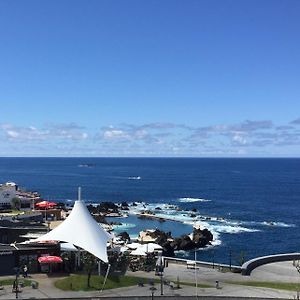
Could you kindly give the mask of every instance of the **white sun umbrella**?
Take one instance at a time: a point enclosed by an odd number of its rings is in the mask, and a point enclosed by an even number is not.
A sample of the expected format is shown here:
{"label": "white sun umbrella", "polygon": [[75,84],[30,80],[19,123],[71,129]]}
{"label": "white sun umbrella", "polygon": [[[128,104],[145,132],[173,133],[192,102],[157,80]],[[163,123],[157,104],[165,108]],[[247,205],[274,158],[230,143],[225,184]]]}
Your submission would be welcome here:
{"label": "white sun umbrella", "polygon": [[121,246],[120,248],[120,252],[122,252],[122,253],[130,250],[125,246]]}
{"label": "white sun umbrella", "polygon": [[162,246],[158,245],[160,244],[153,243],[149,243],[147,244],[143,244],[141,247],[141,249],[147,253],[152,253],[163,249]]}
{"label": "white sun umbrella", "polygon": [[157,250],[161,250],[164,248],[158,244],[154,243],[148,243],[147,245],[148,251],[150,248],[151,252],[153,249],[153,252]]}
{"label": "white sun umbrella", "polygon": [[135,243],[131,243],[126,245],[128,248],[133,250],[136,249],[142,245],[139,243],[133,242]]}
{"label": "white sun umbrella", "polygon": [[144,249],[138,248],[134,250],[129,254],[137,256],[146,256],[147,255],[145,251],[142,250]]}

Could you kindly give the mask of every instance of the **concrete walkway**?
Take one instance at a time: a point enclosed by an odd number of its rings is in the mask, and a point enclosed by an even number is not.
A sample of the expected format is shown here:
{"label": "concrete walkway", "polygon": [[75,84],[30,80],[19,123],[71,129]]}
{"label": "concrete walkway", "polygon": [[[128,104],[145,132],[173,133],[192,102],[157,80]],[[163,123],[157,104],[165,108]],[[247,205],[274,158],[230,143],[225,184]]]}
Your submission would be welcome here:
{"label": "concrete walkway", "polygon": [[[248,281],[252,280],[259,281],[275,281],[298,282],[300,277],[296,270],[292,265],[292,262],[282,262],[261,266],[254,270],[252,276],[244,276],[229,272],[224,273],[216,269],[212,269],[201,267],[197,270],[191,269],[187,269],[185,265],[171,264],[165,270],[164,278],[175,283],[176,287],[177,276],[181,282],[189,282],[194,283],[197,276],[197,283],[203,283],[210,284],[212,288],[198,288],[196,292],[195,286],[189,286],[181,285],[180,289],[173,289],[168,286],[164,285],[162,293],[166,296],[196,296],[197,293],[200,296],[225,296],[248,297],[277,298],[281,298],[292,299],[296,296],[295,292],[286,291],[264,288],[257,288],[230,284],[229,281]],[[50,277],[45,274],[34,274],[31,279],[38,281],[39,285],[38,289],[33,289],[30,287],[25,287],[19,295],[19,299],[25,299],[34,298],[38,299],[49,298],[63,298],[106,297],[137,296],[151,296],[150,285],[146,284],[142,287],[135,286],[124,288],[118,288],[113,290],[86,292],[81,291],[77,292],[69,291],[65,292],[55,288],[54,283],[60,277]],[[0,291],[0,299],[15,299],[15,295],[11,291],[11,287],[5,287],[5,290]],[[129,275],[151,278],[159,278],[152,272],[128,272]],[[156,290],[154,296],[161,295],[160,284],[155,285]],[[215,283],[217,279],[220,284],[220,289],[215,289]]]}

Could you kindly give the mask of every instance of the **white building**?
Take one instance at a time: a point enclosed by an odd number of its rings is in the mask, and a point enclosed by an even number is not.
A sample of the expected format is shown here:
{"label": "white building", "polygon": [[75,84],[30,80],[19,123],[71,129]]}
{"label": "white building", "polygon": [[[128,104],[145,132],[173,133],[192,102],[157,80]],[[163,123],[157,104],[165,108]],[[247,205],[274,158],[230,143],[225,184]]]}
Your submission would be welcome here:
{"label": "white building", "polygon": [[16,184],[12,182],[8,182],[5,184],[1,184],[0,187],[0,207],[5,208],[9,208],[11,207],[11,203],[13,198],[16,197],[17,188],[18,188]]}
{"label": "white building", "polygon": [[33,209],[35,201],[40,199],[38,193],[34,192],[27,192],[19,189],[17,184],[13,182],[8,182],[4,184],[0,184],[0,208],[4,208],[10,209],[12,206],[12,200],[13,198],[17,198],[20,200],[20,204],[22,209]]}

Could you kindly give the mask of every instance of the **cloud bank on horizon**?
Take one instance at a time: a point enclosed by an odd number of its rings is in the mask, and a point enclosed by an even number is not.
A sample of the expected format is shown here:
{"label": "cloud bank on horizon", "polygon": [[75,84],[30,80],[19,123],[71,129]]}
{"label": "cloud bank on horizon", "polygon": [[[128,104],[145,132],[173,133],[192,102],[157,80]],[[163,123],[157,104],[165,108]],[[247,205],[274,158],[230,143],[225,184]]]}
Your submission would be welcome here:
{"label": "cloud bank on horizon", "polygon": [[197,127],[181,124],[159,122],[139,125],[131,124],[124,124],[103,126],[98,129],[86,128],[75,123],[63,124],[45,124],[41,129],[34,126],[21,127],[11,124],[0,124],[0,137],[1,141],[0,156],[106,156],[132,157],[137,156],[152,156],[156,157],[163,156],[178,157],[182,156],[201,157],[270,157],[274,156],[291,157],[299,155],[298,151],[300,144],[300,117],[285,124],[275,124],[270,120],[247,120],[234,124],[219,124]]}

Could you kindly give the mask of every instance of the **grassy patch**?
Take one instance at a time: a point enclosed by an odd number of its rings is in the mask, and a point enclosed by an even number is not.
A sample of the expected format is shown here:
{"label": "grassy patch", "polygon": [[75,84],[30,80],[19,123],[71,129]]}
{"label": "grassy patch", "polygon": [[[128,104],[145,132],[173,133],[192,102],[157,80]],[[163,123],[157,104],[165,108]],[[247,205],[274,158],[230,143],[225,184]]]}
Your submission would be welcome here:
{"label": "grassy patch", "polygon": [[[2,279],[4,280],[0,280],[0,286],[4,286],[8,285],[12,286],[15,279]],[[26,286],[30,286],[32,281],[27,279],[19,279],[19,281],[18,279],[19,283],[23,283],[25,287]]]}
{"label": "grassy patch", "polygon": [[[90,285],[89,289],[87,286],[87,275],[73,275],[66,278],[59,280],[55,282],[55,287],[56,287],[62,290],[68,291],[72,290],[77,291],[81,290],[86,291],[98,290],[102,289],[104,278],[103,276],[91,276]],[[147,284],[151,281],[155,283],[159,283],[160,281],[159,279],[155,279],[143,278],[132,276],[109,276],[103,289],[112,289],[122,287],[136,286],[140,283]],[[211,288],[212,286],[208,284],[204,284],[198,283],[198,288]],[[195,286],[195,283],[185,282],[180,282],[180,286],[182,285]],[[173,281],[176,288],[177,282]]]}
{"label": "grassy patch", "polygon": [[231,281],[226,283],[241,285],[256,287],[260,287],[285,290],[291,291],[295,291],[299,290],[300,286],[298,283],[279,282],[269,282],[251,281],[240,282],[236,281]]}
{"label": "grassy patch", "polygon": [[[102,289],[104,278],[103,276],[91,276],[90,283],[90,288],[87,287],[87,275],[73,275],[66,278],[59,280],[55,282],[55,286],[60,289],[65,291],[70,290],[76,291],[83,290],[85,291],[98,290]],[[136,277],[132,276],[109,276],[103,289],[112,289],[122,287],[134,286],[141,282],[145,283],[149,282],[149,279]]]}

